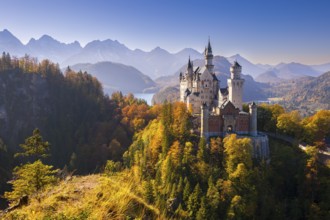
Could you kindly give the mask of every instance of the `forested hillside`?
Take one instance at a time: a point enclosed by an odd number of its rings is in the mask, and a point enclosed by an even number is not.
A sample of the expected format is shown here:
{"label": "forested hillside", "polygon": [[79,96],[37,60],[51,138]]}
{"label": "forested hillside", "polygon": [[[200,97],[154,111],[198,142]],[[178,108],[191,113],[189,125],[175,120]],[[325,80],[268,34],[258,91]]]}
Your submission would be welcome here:
{"label": "forested hillside", "polygon": [[315,78],[304,81],[296,86],[296,87],[291,89],[284,97],[285,101],[290,109],[303,109],[307,111],[323,109],[330,109],[330,105],[329,101],[330,97],[330,72],[327,72]]}
{"label": "forested hillside", "polygon": [[287,110],[298,110],[304,115],[310,115],[314,114],[318,110],[325,109],[330,110],[329,98],[330,100],[330,72],[327,72],[317,77],[302,77],[298,79],[285,80],[280,82],[271,83],[270,86],[263,89],[265,94],[269,97],[275,97],[280,99],[279,104],[283,105]]}
{"label": "forested hillside", "polygon": [[75,72],[69,69],[62,73],[57,65],[47,60],[38,63],[35,59],[26,56],[20,59],[13,58],[8,54],[3,54],[0,60],[0,156],[1,193],[3,192],[5,183],[11,175],[11,168],[22,162],[19,158],[13,159],[13,154],[19,151],[19,144],[23,143],[25,138],[31,135],[34,128],[39,128],[45,140],[51,142],[51,157],[47,158],[48,162],[59,168],[67,166],[78,174],[96,172],[105,164],[106,159],[120,160],[123,152],[130,146],[134,131],[139,129],[153,117],[148,110],[147,104],[143,101],[135,99],[132,95],[124,96],[120,93],[114,93],[111,98],[104,95],[101,85],[97,79],[85,72]]}
{"label": "forested hillside", "polygon": [[[183,103],[170,104],[166,103],[161,106],[155,106],[149,110],[156,116],[143,130],[137,130],[133,143],[124,154],[121,162],[107,161],[102,174],[80,177],[69,177],[29,197],[29,205],[14,209],[3,216],[9,218],[44,219],[130,219],[134,218],[151,219],[329,219],[330,186],[329,182],[330,172],[329,167],[319,162],[317,150],[323,146],[316,144],[325,136],[330,135],[326,131],[322,133],[314,128],[330,121],[330,111],[322,111],[315,115],[299,121],[295,112],[285,112],[281,106],[261,106],[258,110],[260,114],[259,120],[264,119],[259,126],[266,131],[278,130],[282,134],[290,134],[298,140],[306,137],[307,131],[312,138],[306,141],[317,146],[307,148],[306,152],[291,144],[270,138],[270,148],[271,156],[269,161],[261,161],[252,157],[252,146],[249,138],[239,138],[235,135],[228,136],[223,139],[217,138],[211,139],[209,144],[203,139],[190,132],[191,124],[191,116]],[[295,133],[298,129],[302,133]]]}
{"label": "forested hillside", "polygon": [[[302,118],[298,111],[286,112],[281,105],[259,105],[258,110],[258,126],[261,131],[276,133],[292,137],[297,143],[302,141],[309,144],[304,152],[295,145],[270,138],[270,159],[265,161],[253,157],[251,140],[234,134],[221,138],[211,138],[209,142],[193,132],[192,116],[184,103],[166,103],[150,107],[143,101],[135,99],[133,95],[124,96],[119,92],[113,94],[111,98],[104,95],[101,84],[88,73],[75,72],[68,68],[63,75],[57,65],[45,60],[39,63],[27,56],[21,59],[13,58],[4,53],[0,61],[1,111],[0,132],[1,136],[0,155],[1,194],[10,202],[10,208],[5,212],[0,212],[0,218],[7,219],[192,219],[329,219],[330,199],[330,173],[329,164],[319,159],[319,151],[327,146],[325,139],[330,136],[330,110],[322,110],[310,117]],[[11,178],[9,186],[4,183]],[[95,175],[85,175],[90,173],[99,173]]]}

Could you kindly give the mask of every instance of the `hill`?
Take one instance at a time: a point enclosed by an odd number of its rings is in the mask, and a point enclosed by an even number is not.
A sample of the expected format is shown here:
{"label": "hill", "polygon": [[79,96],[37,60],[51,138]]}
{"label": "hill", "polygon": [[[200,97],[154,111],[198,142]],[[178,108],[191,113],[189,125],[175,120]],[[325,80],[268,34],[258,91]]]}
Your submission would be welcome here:
{"label": "hill", "polygon": [[[10,170],[16,165],[23,161],[19,158],[14,159],[13,155],[19,151],[19,145],[24,142],[25,138],[30,136],[34,128],[39,128],[44,139],[51,143],[51,157],[46,161],[58,168],[63,168],[66,164],[72,169],[76,169],[78,174],[94,172],[104,165],[106,159],[120,160],[123,153],[130,145],[133,132],[153,118],[148,115],[148,118],[136,118],[148,114],[148,107],[144,102],[136,100],[132,95],[126,97],[120,93],[116,93],[110,98],[104,94],[100,82],[88,73],[76,72],[69,70],[63,74],[57,65],[46,60],[36,64],[35,59],[12,60],[9,55],[0,59],[0,184],[0,195],[6,188],[6,183],[10,177]],[[120,111],[125,107],[126,112]]]}
{"label": "hill", "polygon": [[142,73],[134,67],[128,66],[122,64],[110,62],[100,62],[93,64],[88,63],[82,64],[77,64],[69,67],[76,71],[85,71],[91,74],[99,80],[102,84],[105,92],[109,94],[115,91],[121,91],[124,93],[141,93],[147,89],[151,89],[157,85],[147,76]]}
{"label": "hill", "polygon": [[169,102],[173,102],[181,100],[180,99],[180,93],[179,88],[175,87],[168,86],[170,87],[165,87],[163,88],[153,96],[152,101],[153,104],[161,104],[165,102],[165,100]]}
{"label": "hill", "polygon": [[128,177],[128,173],[124,173],[119,176],[113,176],[109,177],[100,175],[92,175],[79,177],[75,176],[62,181],[56,186],[47,189],[39,195],[39,200],[34,196],[29,199],[29,205],[14,210],[6,214],[0,212],[0,219],[10,219],[14,218],[31,220],[38,219],[133,219],[145,217],[154,219],[161,216],[159,210],[153,206],[148,204],[139,194],[143,188],[137,184],[132,177]]}
{"label": "hill", "polygon": [[[208,144],[204,138],[193,132],[193,120],[184,103],[167,103],[154,107],[157,117],[149,121],[148,125],[135,134],[132,144],[123,155],[122,162],[107,161],[102,174],[82,176],[60,175],[62,180],[49,187],[23,197],[17,205],[13,204],[6,212],[0,212],[0,218],[5,219],[138,219],[231,219],[235,218],[240,219],[294,219],[299,216],[303,219],[308,219],[311,215],[317,219],[329,219],[329,213],[329,184],[330,171],[329,167],[317,163],[317,147],[307,147],[306,153],[297,146],[270,138],[270,160],[266,162],[253,157],[253,148],[250,138],[239,137],[235,134],[229,134],[223,138],[211,138]],[[322,115],[309,118],[310,125],[314,125],[328,121],[329,112],[324,111]],[[273,112],[268,113],[264,112],[265,119],[271,119],[274,115],[276,120],[282,121],[289,113],[284,113],[277,116]],[[290,123],[281,128],[291,128]],[[108,134],[97,134],[101,137]],[[278,106],[272,106],[278,110]],[[323,135],[329,133],[325,131]]]}
{"label": "hill", "polygon": [[326,64],[312,65],[313,68],[321,72],[326,72],[330,71],[330,63],[324,63]]}
{"label": "hill", "polygon": [[291,63],[281,63],[266,71],[255,78],[257,82],[267,82],[271,83],[278,82],[282,80],[286,80],[295,79],[303,77],[310,76],[316,77],[323,73],[319,71],[310,66],[298,63],[293,62]]}
{"label": "hill", "polygon": [[272,69],[270,70],[269,70],[257,76],[255,79],[257,82],[268,83],[274,83],[279,82],[285,80],[280,78],[279,78],[277,74],[278,72],[278,70],[276,69]]}
{"label": "hill", "polygon": [[321,109],[325,109],[330,110],[330,104],[329,102],[330,98],[330,72],[327,72],[318,77],[312,78],[306,78],[306,80],[299,83],[284,95],[284,99],[286,106],[290,109],[302,109],[308,112],[317,110]]}

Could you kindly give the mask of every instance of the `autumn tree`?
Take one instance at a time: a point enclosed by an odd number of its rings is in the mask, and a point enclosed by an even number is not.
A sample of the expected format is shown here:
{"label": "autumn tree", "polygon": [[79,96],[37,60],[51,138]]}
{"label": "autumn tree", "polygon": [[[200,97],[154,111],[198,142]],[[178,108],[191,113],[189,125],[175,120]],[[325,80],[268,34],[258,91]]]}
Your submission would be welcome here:
{"label": "autumn tree", "polygon": [[232,195],[230,195],[230,206],[228,212],[228,217],[238,219],[236,218],[250,217],[253,215],[256,207],[256,195],[255,186],[253,183],[252,150],[252,146],[250,138],[239,138],[234,134],[229,136],[224,139],[225,157],[225,167],[228,177],[230,184]]}
{"label": "autumn tree", "polygon": [[17,202],[21,198],[26,195],[30,196],[36,193],[38,199],[38,192],[50,185],[54,184],[57,180],[55,174],[59,171],[53,169],[53,166],[43,164],[39,159],[33,163],[28,163],[21,166],[15,167],[13,174],[13,180],[8,182],[12,184],[12,192],[5,192],[4,196],[9,202],[13,204]]}
{"label": "autumn tree", "polygon": [[313,144],[321,148],[325,146],[325,138],[330,136],[330,110],[320,110],[312,116],[305,118],[302,122],[304,130],[304,132],[303,139],[309,143],[309,144]]}
{"label": "autumn tree", "polygon": [[278,131],[277,130],[277,124],[278,118],[281,114],[285,113],[285,111],[283,107],[277,104],[273,105],[263,104],[259,105],[258,106],[257,112],[258,118],[258,128],[263,131],[274,132]]}
{"label": "autumn tree", "polygon": [[277,125],[278,129],[283,133],[288,135],[292,135],[297,138],[299,139],[301,137],[302,133],[301,117],[298,111],[291,111],[293,112],[285,113],[281,114],[278,118]]}

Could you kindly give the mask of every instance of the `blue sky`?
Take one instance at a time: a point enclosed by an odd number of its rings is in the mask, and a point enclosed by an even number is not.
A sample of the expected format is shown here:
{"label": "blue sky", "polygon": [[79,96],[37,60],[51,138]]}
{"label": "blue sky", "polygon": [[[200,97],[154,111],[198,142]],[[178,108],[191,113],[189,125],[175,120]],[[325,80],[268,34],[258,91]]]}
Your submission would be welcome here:
{"label": "blue sky", "polygon": [[68,43],[78,40],[83,46],[90,41],[97,39],[103,40],[108,39],[117,40],[132,49],[138,48],[148,51],[159,46],[171,52],[176,52],[184,48],[189,47],[202,51],[207,42],[208,36],[210,36],[215,55],[231,56],[238,53],[255,63],[265,63],[276,64],[280,62],[290,62],[294,61],[309,64],[317,64],[330,62],[330,0],[193,0],[86,0],[82,1],[74,0],[55,0],[51,1],[33,0],[0,0],[0,30],[8,29],[25,44],[32,37],[39,38],[44,34],[50,35],[59,41]]}

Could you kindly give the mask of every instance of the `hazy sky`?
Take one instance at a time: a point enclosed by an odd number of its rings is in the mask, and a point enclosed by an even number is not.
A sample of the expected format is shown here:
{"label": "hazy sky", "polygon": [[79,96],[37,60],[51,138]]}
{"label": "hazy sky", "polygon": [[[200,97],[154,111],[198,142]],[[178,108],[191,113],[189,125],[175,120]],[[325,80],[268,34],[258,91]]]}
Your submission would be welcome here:
{"label": "hazy sky", "polygon": [[238,53],[256,63],[266,63],[275,64],[282,61],[287,62],[295,61],[310,64],[316,64],[330,62],[330,0],[189,0],[80,0],[0,0],[0,30],[7,29],[20,39],[23,43],[27,43],[31,37],[38,39],[44,34],[50,35],[59,41],[68,43],[78,40],[83,46],[90,41],[97,39],[103,40],[108,39],[117,40],[132,49],[138,48],[148,51],[159,46],[171,52],[176,52],[184,48],[189,47],[202,51],[210,35],[214,54],[226,56],[230,56]]}

